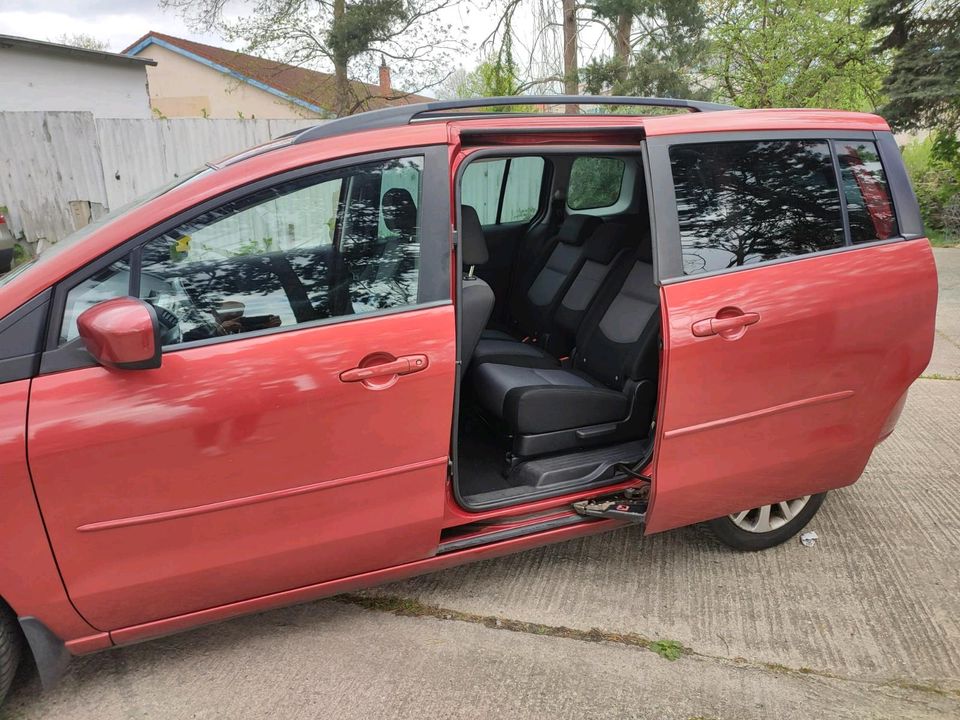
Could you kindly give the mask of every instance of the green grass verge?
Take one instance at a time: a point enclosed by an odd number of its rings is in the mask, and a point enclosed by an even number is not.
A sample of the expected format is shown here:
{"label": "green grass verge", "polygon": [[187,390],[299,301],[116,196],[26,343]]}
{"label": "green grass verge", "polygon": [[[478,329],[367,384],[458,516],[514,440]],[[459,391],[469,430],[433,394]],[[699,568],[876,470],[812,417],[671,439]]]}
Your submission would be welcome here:
{"label": "green grass verge", "polygon": [[941,247],[960,248],[960,239],[955,235],[939,230],[929,230],[927,236],[930,241],[932,246],[937,247]]}

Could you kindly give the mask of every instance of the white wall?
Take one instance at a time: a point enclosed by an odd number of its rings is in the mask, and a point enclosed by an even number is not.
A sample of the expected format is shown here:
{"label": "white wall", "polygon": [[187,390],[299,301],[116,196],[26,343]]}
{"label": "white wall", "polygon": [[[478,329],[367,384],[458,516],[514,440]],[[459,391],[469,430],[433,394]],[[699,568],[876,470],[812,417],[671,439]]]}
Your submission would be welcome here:
{"label": "white wall", "polygon": [[14,46],[0,49],[0,111],[88,111],[98,118],[147,118],[151,116],[145,66],[94,57],[89,59],[71,55],[63,55]]}

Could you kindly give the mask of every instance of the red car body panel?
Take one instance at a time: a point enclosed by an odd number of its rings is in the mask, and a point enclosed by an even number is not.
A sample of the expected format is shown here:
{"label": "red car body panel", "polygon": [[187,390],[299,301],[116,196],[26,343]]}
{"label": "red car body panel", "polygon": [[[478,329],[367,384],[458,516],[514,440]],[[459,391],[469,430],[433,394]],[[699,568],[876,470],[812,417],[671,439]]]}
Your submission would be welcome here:
{"label": "red car body panel", "polygon": [[[936,270],[928,241],[918,240],[863,248],[689,280],[663,287],[665,367],[653,489],[646,532],[657,532],[777,501],[851,484],[860,476],[890,417],[931,357],[937,296]],[[691,326],[729,307],[760,314],[760,320],[733,341],[719,336],[695,337]]]}
{"label": "red car body panel", "polygon": [[[31,380],[0,384],[0,506],[3,512],[3,551],[0,555],[0,594],[17,614],[35,616],[60,638],[73,639],[96,634],[96,630],[84,621],[69,603],[47,539],[27,470],[25,435],[27,404]],[[109,644],[106,634],[101,637]]]}
{"label": "red car body panel", "polygon": [[[41,376],[33,380],[29,438],[31,473],[62,575],[73,603],[92,626],[107,630],[426,558],[435,552],[443,516],[455,370],[454,315],[452,304],[164,353],[160,369],[128,372],[97,367]],[[360,364],[374,350],[399,356],[425,352],[431,359],[426,370],[398,377],[392,386],[373,390],[358,382],[341,382],[339,374]]]}
{"label": "red car body panel", "polygon": [[[457,504],[448,471],[456,366],[454,306],[439,305],[165,352],[160,369],[131,371],[91,367],[0,384],[0,506],[5,507],[5,544],[18,550],[0,559],[0,593],[20,615],[35,615],[77,654],[140,640],[241,614],[300,602],[618,527],[613,521],[595,521],[436,556],[442,530],[485,520],[524,526],[535,513],[558,514],[596,489],[475,514]],[[932,346],[936,283],[931,251],[923,239],[826,253],[662,286],[663,343],[655,456],[643,472],[654,477],[646,532],[656,532],[784,498],[849,484],[859,476],[875,444],[892,431],[909,385],[927,364]],[[465,129],[504,129],[495,140],[539,146],[589,142],[635,145],[645,136],[763,130],[889,130],[876,116],[830,111],[764,110],[639,117],[578,115],[523,119],[524,135],[509,137],[519,120],[509,117],[421,122],[283,147],[208,171],[91,231],[86,239],[49,250],[30,271],[8,281],[0,293],[0,318],[110,250],[182,211],[239,187],[296,168],[367,153],[447,144],[452,179],[463,157],[491,142],[491,136],[463,135]],[[375,353],[428,357],[426,368],[384,384],[342,381],[341,375]],[[692,327],[731,306],[760,316],[737,340],[694,336]],[[459,269],[451,256],[451,297],[456,297]],[[636,484],[628,480],[603,492]]]}

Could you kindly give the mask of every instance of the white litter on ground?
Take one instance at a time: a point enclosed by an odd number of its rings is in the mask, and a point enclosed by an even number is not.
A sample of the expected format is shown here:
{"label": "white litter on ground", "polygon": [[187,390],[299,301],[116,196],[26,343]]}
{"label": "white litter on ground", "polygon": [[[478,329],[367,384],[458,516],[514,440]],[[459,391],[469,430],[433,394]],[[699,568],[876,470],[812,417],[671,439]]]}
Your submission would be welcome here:
{"label": "white litter on ground", "polygon": [[813,531],[810,531],[800,534],[800,543],[806,547],[813,547],[818,539],[817,533]]}

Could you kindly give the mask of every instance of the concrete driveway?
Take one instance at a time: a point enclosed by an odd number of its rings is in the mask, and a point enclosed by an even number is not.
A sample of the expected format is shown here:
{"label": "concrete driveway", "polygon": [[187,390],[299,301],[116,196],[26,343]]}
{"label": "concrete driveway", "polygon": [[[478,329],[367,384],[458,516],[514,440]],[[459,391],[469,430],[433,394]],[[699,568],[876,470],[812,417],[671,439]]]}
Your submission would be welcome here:
{"label": "concrete driveway", "polygon": [[940,250],[941,295],[936,352],[924,379],[917,381],[895,435],[878,448],[861,482],[831,495],[811,526],[821,539],[809,549],[795,541],[761,554],[739,554],[723,548],[697,527],[644,538],[635,527],[382,587],[362,596],[349,596],[245,618],[150,643],[76,660],[66,680],[55,691],[39,696],[37,679],[21,672],[5,711],[16,718],[456,718],[835,718],[960,718],[960,343],[960,250]]}

